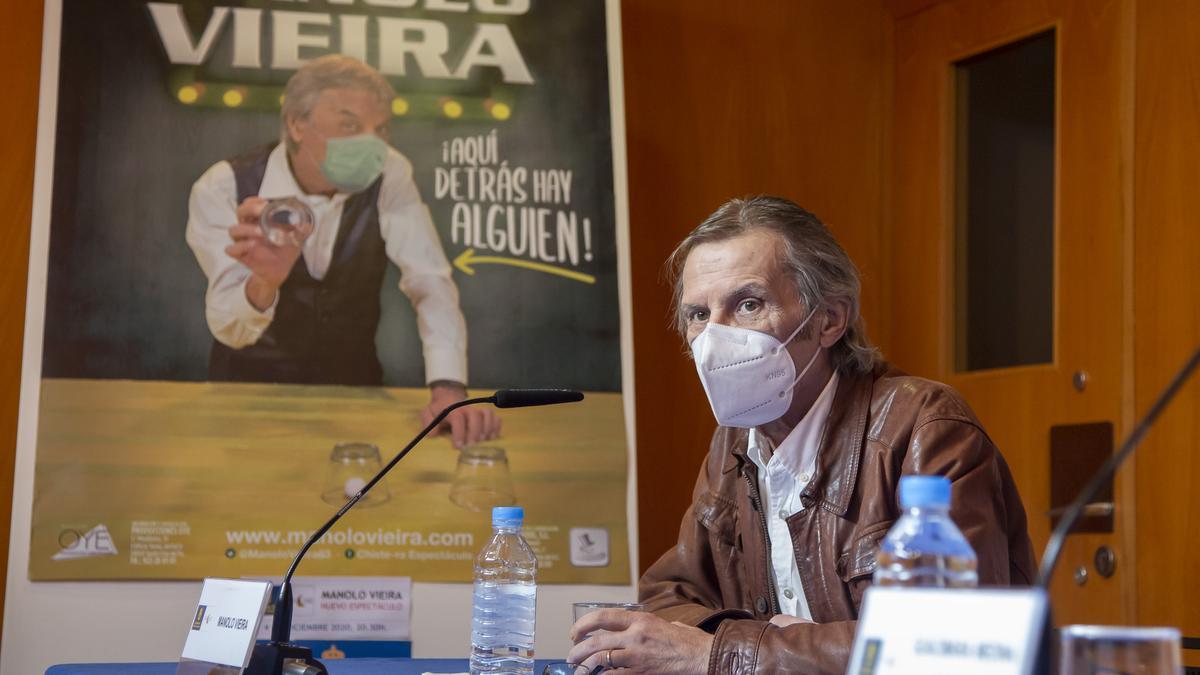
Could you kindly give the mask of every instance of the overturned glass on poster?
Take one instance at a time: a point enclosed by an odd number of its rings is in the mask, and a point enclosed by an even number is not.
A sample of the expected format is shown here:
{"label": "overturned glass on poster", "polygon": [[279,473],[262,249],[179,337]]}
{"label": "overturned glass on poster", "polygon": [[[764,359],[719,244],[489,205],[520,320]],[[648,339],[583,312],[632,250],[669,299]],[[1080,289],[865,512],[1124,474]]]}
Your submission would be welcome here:
{"label": "overturned glass on poster", "polygon": [[1177,675],[1181,672],[1181,638],[1179,629],[1167,627],[1138,627],[1083,625],[1070,625],[1060,628],[1059,675],[1088,675],[1113,673],[1145,675]]}
{"label": "overturned glass on poster", "polygon": [[[325,481],[321,496],[323,501],[335,506],[342,506],[369,482],[382,468],[381,455],[378,447],[372,444],[357,442],[338,443],[331,452]],[[385,484],[377,484],[359,503],[360,507],[374,506],[387,502],[390,498],[390,494]]]}
{"label": "overturned glass on poster", "polygon": [[517,502],[506,453],[503,448],[486,446],[467,446],[460,451],[449,495],[450,501],[463,508],[476,512],[486,512],[497,506],[509,506]]}
{"label": "overturned glass on poster", "polygon": [[301,246],[312,233],[315,227],[315,217],[312,210],[295,196],[269,200],[260,217],[260,229],[267,240],[277,246]]}

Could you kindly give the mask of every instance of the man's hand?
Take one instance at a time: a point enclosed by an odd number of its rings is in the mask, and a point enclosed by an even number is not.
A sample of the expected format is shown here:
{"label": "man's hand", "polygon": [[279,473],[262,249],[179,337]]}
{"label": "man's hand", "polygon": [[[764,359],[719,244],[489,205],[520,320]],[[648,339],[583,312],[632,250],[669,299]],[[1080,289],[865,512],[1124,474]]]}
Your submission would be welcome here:
{"label": "man's hand", "polygon": [[237,210],[239,223],[229,228],[233,243],[225,248],[226,253],[246,266],[253,273],[246,286],[247,300],[260,311],[264,311],[274,303],[277,291],[287,278],[301,253],[300,247],[291,245],[277,246],[266,240],[259,226],[259,218],[268,201],[259,197],[249,197],[240,204]]}
{"label": "man's hand", "polygon": [[569,637],[576,643],[567,656],[567,661],[581,666],[590,672],[598,666],[627,669],[633,672],[696,674],[707,672],[714,637],[700,629],[678,623],[670,623],[650,613],[610,609],[588,613],[573,626]]}
{"label": "man's hand", "polygon": [[[500,431],[500,419],[492,408],[480,405],[460,408],[450,413],[435,432],[441,432],[449,429],[454,446],[460,449],[467,445],[497,438]],[[422,424],[429,424],[446,406],[465,399],[467,393],[464,385],[446,381],[431,383],[431,399],[429,405],[421,411]]]}

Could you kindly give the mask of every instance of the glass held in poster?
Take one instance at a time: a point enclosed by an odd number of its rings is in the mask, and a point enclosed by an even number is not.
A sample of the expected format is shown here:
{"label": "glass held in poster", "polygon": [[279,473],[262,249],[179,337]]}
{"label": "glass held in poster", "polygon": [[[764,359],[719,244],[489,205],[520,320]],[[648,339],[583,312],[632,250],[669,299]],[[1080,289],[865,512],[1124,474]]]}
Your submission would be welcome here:
{"label": "glass held in poster", "polygon": [[301,246],[312,233],[315,226],[315,218],[312,210],[295,196],[286,198],[270,200],[261,213],[260,226],[264,237],[276,246]]}

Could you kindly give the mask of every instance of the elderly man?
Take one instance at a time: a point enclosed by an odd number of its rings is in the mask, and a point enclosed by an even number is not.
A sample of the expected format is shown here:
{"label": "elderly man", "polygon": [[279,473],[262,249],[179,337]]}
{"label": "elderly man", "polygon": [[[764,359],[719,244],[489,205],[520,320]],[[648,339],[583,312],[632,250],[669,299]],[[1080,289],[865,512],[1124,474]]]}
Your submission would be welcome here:
{"label": "elderly man", "polygon": [[[466,330],[449,266],[429,214],[413,181],[411,163],[386,142],[394,90],[378,72],[350,56],[330,55],[306,63],[287,82],[281,114],[281,141],[215,164],[193,184],[186,238],[207,278],[206,317],[214,339],[210,357],[210,379],[217,380],[357,385],[381,385],[382,371],[376,350],[376,333],[381,315],[380,292],[389,260],[400,269],[400,287],[415,308],[431,401],[421,414],[427,422],[447,405],[465,398],[467,377]],[[268,199],[295,197],[309,207],[315,216],[315,231],[300,245],[277,245],[265,239],[258,223]],[[456,410],[447,421],[456,445],[494,438],[500,425],[491,409],[476,407]]]}
{"label": "elderly man", "polygon": [[985,585],[1028,584],[1035,571],[1025,514],[1007,465],[967,405],[948,387],[887,368],[867,338],[859,311],[860,284],[854,264],[820,221],[790,201],[770,196],[727,202],[689,235],[672,255],[679,328],[686,337],[718,425],[682,524],[677,546],[662,556],[640,580],[640,595],[649,613],[606,611],[589,614],[573,627],[572,662],[653,672],[710,673],[776,672],[844,673],[864,591],[871,581],[878,544],[898,516],[897,485],[902,474],[932,474],[949,476],[954,487],[951,514],[977,552],[979,581]]}

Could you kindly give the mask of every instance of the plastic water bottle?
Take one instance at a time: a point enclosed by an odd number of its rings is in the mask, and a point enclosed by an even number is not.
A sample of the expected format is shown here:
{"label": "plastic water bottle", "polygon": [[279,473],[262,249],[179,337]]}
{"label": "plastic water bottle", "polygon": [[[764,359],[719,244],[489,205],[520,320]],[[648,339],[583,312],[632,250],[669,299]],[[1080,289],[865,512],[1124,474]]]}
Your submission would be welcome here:
{"label": "plastic water bottle", "polygon": [[905,512],[887,534],[878,552],[874,583],[883,586],[974,588],[978,582],[976,555],[968,542],[949,516],[951,485],[949,479],[941,476],[906,476],[901,478],[899,486],[900,503]]}
{"label": "plastic water bottle", "polygon": [[495,507],[492,514],[494,534],[475,560],[474,591],[470,675],[506,673],[527,675],[533,672],[536,595],[536,557],[521,534],[524,512],[522,507]]}

